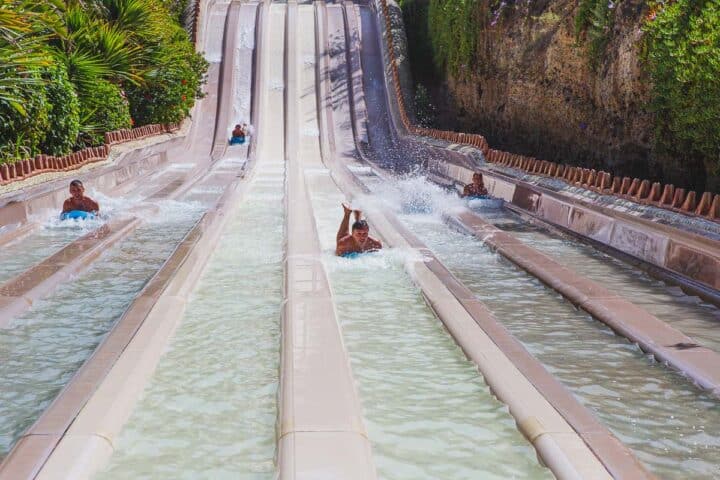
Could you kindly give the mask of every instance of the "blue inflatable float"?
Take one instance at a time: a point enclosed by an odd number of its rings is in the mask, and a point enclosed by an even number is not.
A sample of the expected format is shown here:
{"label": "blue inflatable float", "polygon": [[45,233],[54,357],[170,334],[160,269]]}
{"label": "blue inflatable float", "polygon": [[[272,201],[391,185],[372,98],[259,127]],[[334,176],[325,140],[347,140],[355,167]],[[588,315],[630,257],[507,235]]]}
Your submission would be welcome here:
{"label": "blue inflatable float", "polygon": [[60,215],[61,220],[86,220],[95,218],[95,214],[91,212],[82,211],[78,210],[73,210],[68,212],[64,212]]}
{"label": "blue inflatable float", "polygon": [[229,139],[229,143],[232,147],[232,145],[241,145],[245,143],[246,139],[245,135],[241,137],[231,137],[230,141]]}

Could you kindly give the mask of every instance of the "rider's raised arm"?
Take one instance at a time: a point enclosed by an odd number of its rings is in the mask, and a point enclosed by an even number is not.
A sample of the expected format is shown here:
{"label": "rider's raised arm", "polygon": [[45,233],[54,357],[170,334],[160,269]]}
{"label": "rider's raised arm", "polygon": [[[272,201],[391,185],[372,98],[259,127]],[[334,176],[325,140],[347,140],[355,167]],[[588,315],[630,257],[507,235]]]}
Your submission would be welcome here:
{"label": "rider's raised arm", "polygon": [[350,215],[352,210],[344,204],[342,204],[344,211],[344,215],[339,228],[336,238],[336,242],[339,242],[345,237],[349,234],[349,227]]}

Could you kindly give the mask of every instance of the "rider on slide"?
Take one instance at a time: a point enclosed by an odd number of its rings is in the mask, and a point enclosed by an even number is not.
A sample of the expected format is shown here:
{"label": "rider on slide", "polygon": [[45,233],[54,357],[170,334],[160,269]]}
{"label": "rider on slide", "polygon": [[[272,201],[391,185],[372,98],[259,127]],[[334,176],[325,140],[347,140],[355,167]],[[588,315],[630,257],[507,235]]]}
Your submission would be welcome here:
{"label": "rider on slide", "polygon": [[[345,204],[342,204],[344,215],[338,232],[336,238],[336,256],[347,256],[367,252],[380,250],[382,246],[381,242],[370,237],[369,234],[369,227],[366,221],[361,219],[362,213],[360,210],[353,210]],[[350,233],[348,232],[351,213],[354,213],[355,221],[352,226]]]}
{"label": "rider on slide", "polygon": [[461,197],[471,197],[482,198],[488,196],[488,192],[484,185],[482,174],[478,172],[473,174],[472,183],[465,186]]}
{"label": "rider on slide", "polygon": [[95,215],[97,215],[99,211],[99,203],[84,195],[85,190],[82,182],[78,179],[71,181],[69,188],[70,197],[64,201],[63,208],[61,216],[67,216],[72,212],[86,212]]}
{"label": "rider on slide", "polygon": [[247,133],[246,129],[246,125],[236,124],[232,133],[230,141],[229,140],[230,145],[237,145],[237,144],[241,145],[245,143]]}

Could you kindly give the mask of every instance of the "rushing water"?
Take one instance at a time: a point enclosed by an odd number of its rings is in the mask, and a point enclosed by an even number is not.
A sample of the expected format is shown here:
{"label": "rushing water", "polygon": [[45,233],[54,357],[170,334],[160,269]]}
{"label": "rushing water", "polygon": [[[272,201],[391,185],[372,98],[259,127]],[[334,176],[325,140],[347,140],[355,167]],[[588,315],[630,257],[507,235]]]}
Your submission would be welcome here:
{"label": "rushing water", "polygon": [[141,226],[127,238],[109,250],[85,273],[57,289],[55,293],[35,304],[31,310],[12,321],[9,329],[0,330],[0,457],[6,454],[20,435],[38,416],[79,368],[131,302],[136,294],[156,271],[200,215],[201,211],[196,205],[172,200],[159,203],[159,213],[155,219]]}
{"label": "rushing water", "polygon": [[[644,354],[641,350],[583,312],[577,310],[559,295],[487,248],[474,238],[451,230],[443,224],[437,212],[457,205],[458,199],[418,180],[413,179],[410,198],[401,192],[405,189],[376,185],[375,189],[390,201],[385,205],[401,213],[406,224],[426,242],[455,275],[477,295],[525,346],[616,434],[618,438],[634,450],[639,459],[652,471],[665,478],[711,479],[720,477],[720,401],[693,386],[688,380]],[[410,213],[418,195],[427,200],[419,203],[430,206],[429,213]]]}
{"label": "rushing water", "polygon": [[88,195],[96,199],[101,205],[103,214],[101,218],[90,220],[69,220],[61,221],[59,217],[60,208],[55,211],[49,211],[45,210],[35,215],[33,220],[41,224],[32,232],[16,240],[0,249],[0,283],[4,282],[17,275],[56,252],[72,241],[100,227],[107,219],[119,216],[122,207],[133,206],[138,203],[136,199],[122,201],[116,198],[110,197],[91,191]]}
{"label": "rushing water", "polygon": [[[325,194],[315,188],[312,197],[318,227],[344,338],[360,393],[379,477],[387,479],[505,479],[550,478],[550,473],[538,464],[533,449],[517,430],[507,408],[492,396],[474,365],[469,362],[426,305],[421,294],[404,272],[403,264],[412,253],[391,249],[349,260],[333,256],[335,236],[342,212],[339,204],[343,199],[339,193]],[[318,172],[312,183],[327,185],[331,183],[326,173]]]}
{"label": "rushing water", "polygon": [[183,322],[145,392],[144,396],[120,436],[117,450],[106,471],[97,477],[108,479],[147,478],[211,478],[215,479],[274,478],[276,403],[279,362],[279,322],[282,297],[282,244],[283,238],[282,171],[279,167],[264,175],[258,174],[244,203],[229,222],[202,278],[189,303]]}

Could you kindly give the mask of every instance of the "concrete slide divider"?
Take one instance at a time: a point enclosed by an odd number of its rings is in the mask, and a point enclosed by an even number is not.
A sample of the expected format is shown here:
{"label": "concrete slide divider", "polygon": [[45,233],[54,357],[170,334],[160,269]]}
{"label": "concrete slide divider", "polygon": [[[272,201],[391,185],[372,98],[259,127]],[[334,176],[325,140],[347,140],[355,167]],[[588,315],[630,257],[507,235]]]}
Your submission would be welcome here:
{"label": "concrete slide divider", "polygon": [[[521,431],[533,444],[544,462],[558,478],[611,478],[644,479],[653,478],[636,459],[630,450],[621,443],[546,370],[494,317],[481,302],[444,267],[421,242],[408,232],[392,214],[387,215],[371,206],[365,206],[374,228],[390,245],[417,250],[424,258],[408,262],[407,269],[440,319],[467,355],[479,368],[489,386],[501,400],[508,405]],[[330,162],[326,161],[339,188],[351,197],[366,193],[365,187],[345,165],[357,161],[347,154],[337,154]],[[349,152],[354,146],[339,145],[337,151]],[[328,115],[332,118],[330,102],[323,102]],[[334,123],[347,124],[351,119],[339,118]],[[321,80],[330,84],[329,76],[323,74]],[[327,129],[322,135],[332,135],[332,129]],[[320,65],[319,72],[327,70]]]}
{"label": "concrete slide divider", "polygon": [[369,480],[376,479],[370,443],[363,423],[360,404],[336,315],[331,289],[321,257],[321,250],[304,174],[304,165],[313,162],[321,166],[318,137],[304,137],[299,140],[297,135],[309,114],[311,118],[318,113],[315,98],[307,92],[315,86],[315,68],[304,64],[303,59],[314,53],[314,10],[312,5],[300,5],[290,0],[287,6],[286,151],[287,164],[286,185],[286,302],[283,309],[278,466],[282,480],[327,478]]}

